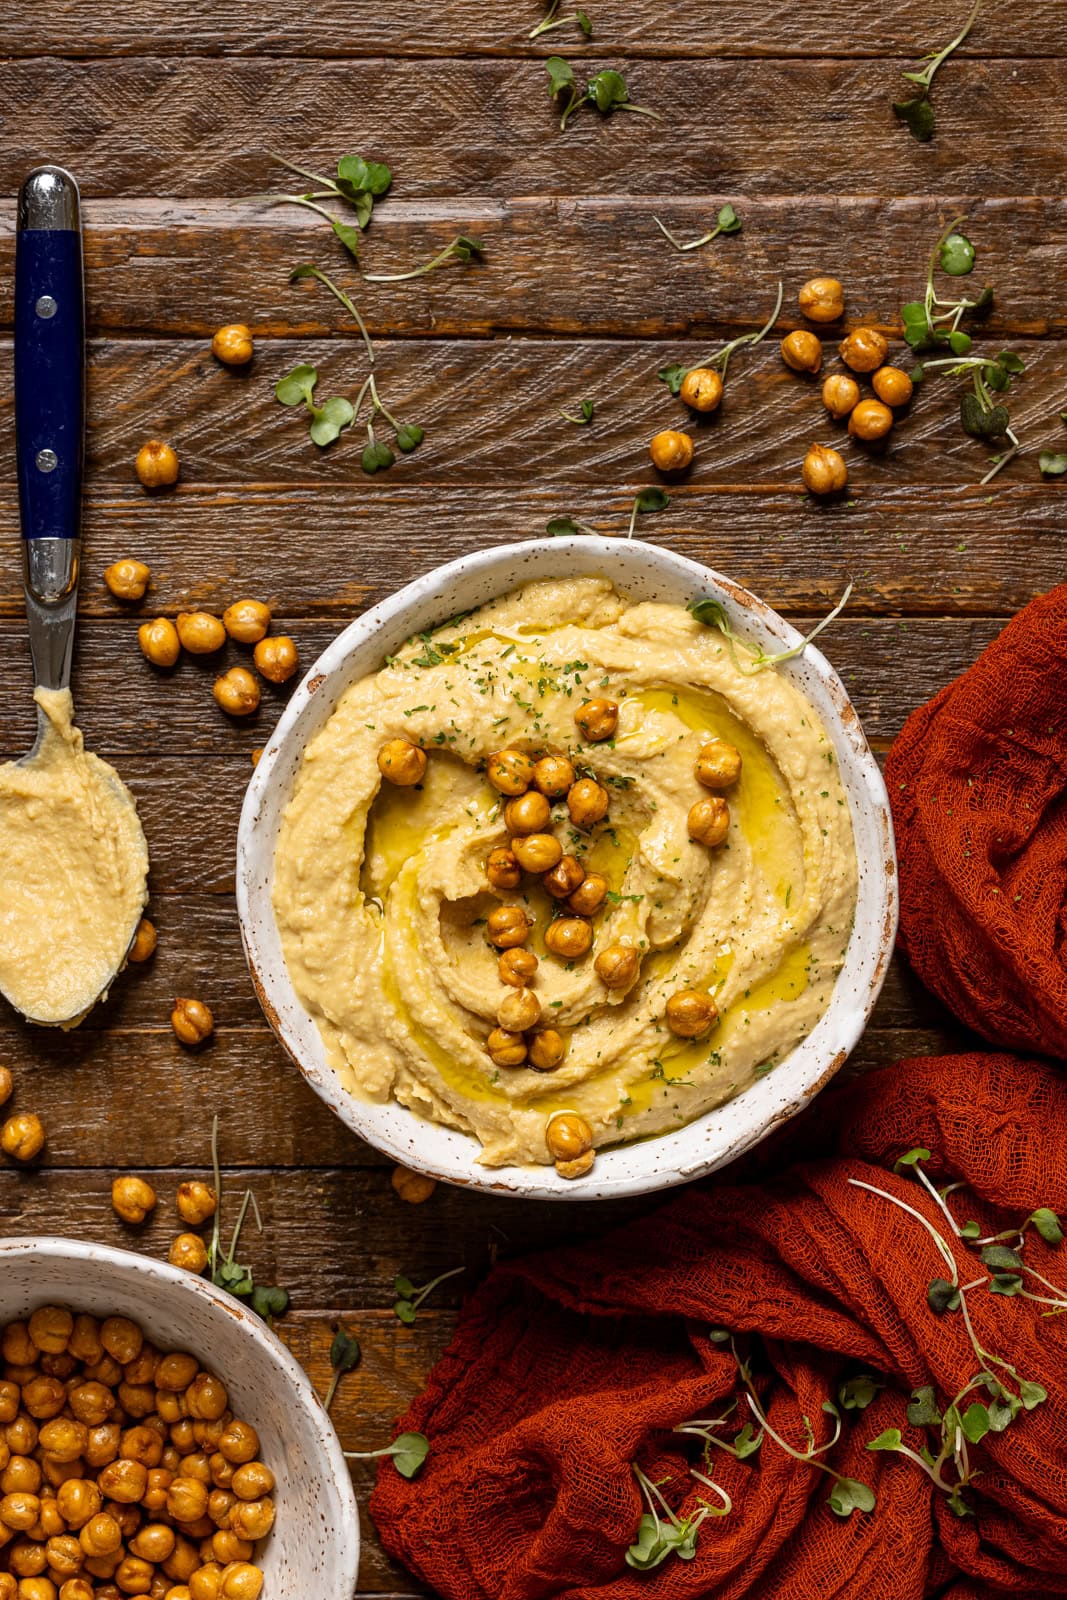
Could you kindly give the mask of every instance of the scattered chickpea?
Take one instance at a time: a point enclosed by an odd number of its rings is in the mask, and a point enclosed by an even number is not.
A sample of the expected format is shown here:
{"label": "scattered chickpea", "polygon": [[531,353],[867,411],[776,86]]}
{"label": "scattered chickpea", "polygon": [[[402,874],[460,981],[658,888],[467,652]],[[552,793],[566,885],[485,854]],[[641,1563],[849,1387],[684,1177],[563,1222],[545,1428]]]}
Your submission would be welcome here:
{"label": "scattered chickpea", "polygon": [[563,1060],[566,1049],[565,1039],[557,1029],[546,1028],[535,1032],[529,1037],[528,1054],[529,1065],[535,1070],[544,1072],[553,1071]]}
{"label": "scattered chickpea", "polygon": [[14,1083],[13,1076],[9,1068],[4,1065],[0,1065],[0,1106],[4,1105],[10,1098],[13,1092]]}
{"label": "scattered chickpea", "polygon": [[666,1007],[666,1018],[668,1026],[673,1033],[680,1037],[693,1039],[702,1037],[709,1032],[718,1020],[718,1010],[712,996],[704,991],[687,989],[676,992],[668,999]]}
{"label": "scattered chickpea", "polygon": [[228,366],[244,366],[252,359],[254,347],[253,339],[248,326],[242,323],[224,325],[217,330],[213,337],[211,346],[212,352],[219,361]]}
{"label": "scattered chickpea", "polygon": [[172,1242],[168,1256],[171,1265],[195,1274],[202,1273],[208,1262],[208,1253],[204,1240],[197,1234],[188,1232],[178,1235]]}
{"label": "scattered chickpea", "polygon": [[127,961],[137,964],[147,961],[155,952],[157,945],[157,931],[153,923],[146,917],[142,917],[139,921],[133,940],[127,953]]}
{"label": "scattered chickpea", "polygon": [[131,601],[139,601],[144,597],[150,576],[150,567],[136,558],[123,558],[108,566],[104,572],[104,582],[113,596],[119,599]]}
{"label": "scattered chickpea", "polygon": [[222,621],[225,629],[231,638],[242,643],[255,644],[265,637],[270,624],[272,615],[270,607],[262,601],[246,598],[233,603],[223,612]]}
{"label": "scattered chickpea", "polygon": [[213,688],[213,697],[222,710],[233,716],[246,716],[252,714],[259,706],[261,695],[259,686],[252,674],[244,667],[234,666],[216,678]]}
{"label": "scattered chickpea", "polygon": [[529,934],[531,924],[526,912],[519,906],[500,906],[489,913],[487,920],[487,934],[490,941],[497,949],[506,950],[525,944]]}
{"label": "scattered chickpea", "polygon": [[610,799],[607,789],[592,779],[584,778],[578,780],[570,789],[567,796],[568,811],[572,822],[578,828],[587,829],[603,819],[607,813]]}
{"label": "scattered chickpea", "polygon": [[436,1180],[423,1173],[416,1172],[401,1166],[396,1166],[391,1175],[391,1183],[394,1190],[401,1199],[410,1204],[422,1204],[431,1197],[437,1186]]}
{"label": "scattered chickpea", "polygon": [[577,959],[587,954],[592,944],[592,927],[586,919],[575,917],[559,917],[550,922],[544,933],[544,945],[555,955],[568,960]]}
{"label": "scattered chickpea", "polygon": [[739,779],[742,768],[742,757],[736,747],[727,741],[716,738],[705,743],[698,752],[695,768],[695,775],[699,783],[706,788],[718,791],[732,786]]}
{"label": "scattered chickpea", "polygon": [[264,747],[257,747],[252,750],[250,757],[253,768],[257,766],[264,752]]}
{"label": "scattered chickpea", "polygon": [[574,720],[584,739],[590,742],[601,742],[611,739],[616,732],[618,721],[618,704],[607,698],[596,698],[585,703],[574,712]]}
{"label": "scattered chickpea", "polygon": [[727,801],[716,795],[696,802],[690,809],[687,818],[687,827],[690,838],[710,848],[714,848],[726,839],[729,829],[730,816]]}
{"label": "scattered chickpea", "polygon": [[574,783],[576,778],[575,770],[572,764],[566,757],[549,755],[541,758],[535,763],[533,775],[534,786],[543,794],[551,799],[558,799],[563,797]]}
{"label": "scattered chickpea", "polygon": [[504,809],[504,824],[510,835],[526,835],[542,833],[551,825],[551,811],[548,799],[536,790],[516,797],[508,802]]}
{"label": "scattered chickpea", "polygon": [[594,970],[606,988],[613,991],[629,989],[637,978],[640,968],[640,953],[633,947],[619,943],[608,946],[597,955],[594,964]]}
{"label": "scattered chickpea", "polygon": [[146,442],[139,450],[135,462],[135,470],[140,483],[148,490],[174,485],[179,475],[179,460],[174,448],[168,443],[153,439]]}
{"label": "scattered chickpea", "polygon": [[798,301],[801,311],[809,320],[821,323],[828,323],[838,319],[844,314],[844,289],[839,280],[828,276],[819,276],[807,281],[798,292]]}
{"label": "scattered chickpea", "polygon": [[856,406],[849,419],[848,432],[853,436],[868,442],[877,440],[885,436],[893,426],[894,418],[890,408],[878,400],[864,399]]}
{"label": "scattered chickpea", "polygon": [[884,363],[888,350],[888,341],[881,333],[873,329],[862,327],[852,331],[839,345],[839,352],[843,361],[854,371],[863,373],[872,372]]}
{"label": "scattered chickpea", "polygon": [[682,382],[679,393],[683,403],[696,412],[704,414],[712,412],[718,408],[721,402],[723,391],[723,381],[718,371],[712,368],[697,367],[689,370]]}
{"label": "scattered chickpea", "polygon": [[253,659],[255,667],[268,681],[278,684],[284,683],[296,672],[299,662],[298,650],[294,640],[288,635],[275,635],[264,638],[253,647]]}
{"label": "scattered chickpea", "polygon": [[580,916],[591,917],[601,908],[607,896],[609,885],[607,879],[599,873],[593,872],[587,875],[583,881],[572,893],[566,901],[567,908]]}
{"label": "scattered chickpea", "polygon": [[558,865],[562,857],[562,846],[552,833],[538,833],[518,837],[512,840],[512,850],[520,865],[525,871],[535,874],[545,874]]}
{"label": "scattered chickpea", "polygon": [[394,738],[383,744],[377,753],[377,764],[380,772],[387,781],[399,787],[411,787],[420,783],[426,772],[427,758],[425,751],[419,746],[403,738]]}
{"label": "scattered chickpea", "polygon": [[907,404],[911,399],[914,387],[913,380],[903,369],[886,364],[875,371],[872,378],[872,386],[878,399],[888,406],[896,408]]}
{"label": "scattered chickpea", "polygon": [[215,1215],[218,1203],[216,1190],[201,1179],[182,1182],[177,1190],[176,1207],[180,1218],[192,1227],[200,1227]]}
{"label": "scattered chickpea", "polygon": [[810,493],[819,496],[829,495],[842,491],[847,483],[847,466],[841,454],[832,448],[813,443],[802,462],[801,475],[803,483]]}
{"label": "scattered chickpea", "polygon": [[781,355],[786,365],[795,371],[817,374],[822,364],[822,345],[817,336],[808,330],[799,329],[791,332],[782,339],[780,346]]}
{"label": "scattered chickpea", "polygon": [[585,869],[575,856],[565,853],[551,871],[546,872],[542,879],[542,883],[548,894],[555,899],[564,900],[577,889],[586,877]]}
{"label": "scattered chickpea", "polygon": [[530,756],[523,751],[512,749],[505,749],[490,756],[487,765],[487,778],[496,791],[510,797],[520,796],[528,790],[534,778],[535,764]]}
{"label": "scattered chickpea", "polygon": [[111,1200],[113,1210],[122,1221],[130,1225],[140,1225],[157,1205],[157,1196],[151,1185],[141,1177],[134,1175],[124,1175],[115,1178],[112,1183]]}
{"label": "scattered chickpea", "polygon": [[534,977],[539,965],[538,958],[533,952],[520,948],[514,948],[503,951],[498,960],[498,972],[501,982],[515,988],[525,988]]}
{"label": "scattered chickpea", "polygon": [[487,1050],[490,1057],[496,1065],[506,1067],[519,1067],[526,1061],[527,1050],[526,1042],[521,1034],[495,1027],[489,1034],[487,1040]]}
{"label": "scattered chickpea", "polygon": [[171,1023],[174,1033],[183,1044],[193,1047],[203,1043],[214,1031],[214,1020],[210,1008],[197,998],[175,998],[175,1003],[171,1015]]}
{"label": "scattered chickpea", "polygon": [[174,666],[180,655],[180,640],[174,624],[167,618],[161,617],[142,623],[138,630],[138,643],[143,654],[149,662],[158,667],[169,668]]}
{"label": "scattered chickpea", "polygon": [[860,399],[860,389],[855,380],[843,374],[832,374],[826,378],[822,386],[822,401],[828,412],[837,420],[841,420],[848,416]]}
{"label": "scattered chickpea", "polygon": [[654,436],[650,444],[650,453],[653,463],[658,470],[665,473],[681,471],[690,465],[694,456],[694,446],[692,438],[687,434],[678,430],[669,429],[662,431]]}
{"label": "scattered chickpea", "polygon": [[582,1156],[593,1147],[593,1129],[585,1118],[576,1113],[560,1112],[550,1118],[545,1131],[545,1138],[550,1155],[557,1161],[570,1161]]}
{"label": "scattered chickpea", "polygon": [[509,989],[497,1008],[497,1021],[500,1028],[511,1033],[524,1033],[535,1027],[541,1019],[542,1009],[538,997],[529,988]]}
{"label": "scattered chickpea", "polygon": [[176,629],[181,645],[192,654],[208,654],[218,650],[225,643],[226,633],[221,621],[210,613],[204,611],[180,612],[176,620]]}
{"label": "scattered chickpea", "polygon": [[512,850],[504,846],[493,848],[488,857],[486,864],[486,873],[488,881],[492,887],[501,890],[511,890],[517,887],[521,881],[522,871],[517,858]]}
{"label": "scattered chickpea", "polygon": [[45,1129],[39,1117],[32,1113],[19,1113],[10,1118],[0,1131],[0,1149],[15,1160],[26,1162],[33,1160],[43,1148],[46,1138]]}

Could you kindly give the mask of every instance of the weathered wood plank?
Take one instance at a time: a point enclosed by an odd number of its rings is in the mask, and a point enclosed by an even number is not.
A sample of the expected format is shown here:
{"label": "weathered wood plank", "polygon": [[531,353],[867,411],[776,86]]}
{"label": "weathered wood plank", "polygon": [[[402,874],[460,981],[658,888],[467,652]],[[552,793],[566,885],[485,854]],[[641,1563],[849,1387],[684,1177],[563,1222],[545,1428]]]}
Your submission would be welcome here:
{"label": "weathered wood plank", "polygon": [[[889,103],[901,93],[900,70],[915,65],[911,57],[881,60],[636,61],[627,77],[633,101],[662,113],[663,121],[618,114],[606,125],[589,110],[558,133],[542,61],[368,61],[355,71],[349,63],[269,59],[149,58],[78,63],[51,58],[0,63],[0,100],[8,116],[0,182],[9,192],[43,154],[75,160],[88,195],[242,195],[262,187],[262,159],[251,152],[279,147],[313,167],[339,154],[336,129],[395,166],[403,198],[450,193],[569,193],[609,188],[659,194],[667,172],[675,194],[737,186],[757,193],[805,195],[824,191],[830,173],[837,192],[922,193],[968,186],[988,195],[1055,192],[1067,116],[1067,66],[1059,60],[963,60],[952,66],[952,91],[938,94],[938,137],[919,146],[894,119]],[[710,138],[686,136],[678,128],[681,107],[716,108]],[[614,61],[606,38],[583,62],[591,73]],[[994,103],[997,116],[975,118],[974,107]]]}
{"label": "weathered wood plank", "polygon": [[[461,230],[483,240],[486,260],[401,284],[361,283],[353,263],[321,219],[296,207],[261,208],[236,198],[243,188],[279,186],[266,155],[254,154],[242,184],[229,184],[233,199],[100,199],[85,203],[89,325],[100,332],[209,336],[223,321],[244,320],[260,334],[354,334],[350,318],[323,288],[312,283],[288,284],[290,270],[313,258],[351,291],[374,334],[432,338],[507,332],[713,338],[761,327],[772,305],[779,276],[787,286],[782,328],[797,324],[796,289],[812,273],[831,272],[846,283],[848,318],[899,327],[899,306],[922,292],[929,250],[945,222],[963,213],[980,254],[972,283],[995,285],[997,300],[985,325],[990,337],[1062,334],[1067,326],[1067,201],[1038,196],[986,199],[972,168],[958,175],[962,189],[914,172],[919,197],[817,192],[803,200],[803,232],[797,233],[797,194],[752,181],[754,168],[687,175],[665,156],[671,175],[666,194],[661,170],[649,173],[646,191],[613,169],[584,184],[587,160],[572,175],[572,194],[547,171],[543,191],[529,178],[496,197],[485,188],[448,199],[444,182],[414,200],[403,168],[396,173],[396,195],[378,206],[362,252],[367,272],[399,271],[428,260]],[[732,198],[743,221],[742,231],[695,252],[677,253],[654,225],[655,215],[684,239],[705,233],[723,198]],[[10,325],[13,300],[13,210],[0,220],[0,323]],[[13,189],[23,169],[12,159],[7,183]]]}
{"label": "weathered wood plank", "polygon": [[[183,4],[179,22],[163,0],[142,0],[134,9],[115,0],[67,0],[51,7],[48,19],[28,7],[19,8],[6,26],[4,46],[8,56],[107,57],[125,55],[251,54],[325,57],[522,55],[532,50],[577,56],[606,51],[625,56],[699,57],[809,56],[813,44],[826,56],[921,55],[951,38],[954,24],[941,0],[884,0],[868,27],[850,0],[828,0],[820,7],[816,40],[787,7],[779,11],[752,0],[717,0],[711,20],[703,0],[676,0],[667,11],[653,0],[599,0],[592,11],[596,37],[588,46],[573,24],[530,41],[528,35],[546,10],[534,0],[520,7],[497,0],[453,0],[446,6],[418,6],[399,13],[389,8],[361,9],[355,26],[352,9],[340,0],[312,0],[294,11],[264,11],[254,0],[233,0],[223,8],[207,0]],[[1033,0],[1023,9],[1011,0],[988,0],[960,55],[1052,56],[1064,48],[1063,13],[1056,0]]]}

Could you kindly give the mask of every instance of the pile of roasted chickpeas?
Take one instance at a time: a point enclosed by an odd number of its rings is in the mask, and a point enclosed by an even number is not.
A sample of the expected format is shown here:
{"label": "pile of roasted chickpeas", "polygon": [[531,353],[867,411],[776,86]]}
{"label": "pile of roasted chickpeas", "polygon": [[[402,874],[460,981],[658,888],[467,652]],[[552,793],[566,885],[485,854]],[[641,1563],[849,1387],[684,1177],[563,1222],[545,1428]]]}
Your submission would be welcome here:
{"label": "pile of roasted chickpeas", "polygon": [[[488,887],[504,895],[519,888],[526,876],[538,879],[556,908],[542,935],[546,949],[562,961],[573,962],[587,956],[594,942],[594,918],[608,900],[609,880],[564,850],[553,830],[552,806],[565,804],[571,826],[585,832],[607,819],[610,791],[594,777],[579,774],[570,756],[550,753],[533,754],[513,745],[494,754],[487,760],[487,779],[504,801],[503,819],[510,840],[490,850],[485,865]],[[487,914],[487,940],[498,952],[498,976],[505,990],[486,1041],[487,1054],[497,1067],[551,1072],[560,1066],[566,1053],[566,1039],[557,1028],[543,1026],[542,1004],[533,987],[540,961],[527,945],[534,923],[524,905],[503,903]],[[686,820],[690,838],[712,850],[724,843],[730,831],[730,810],[722,792],[738,782],[742,763],[740,752],[725,740],[711,739],[698,752],[693,776],[708,794],[692,803]],[[592,1131],[584,1118],[560,1112],[549,1124],[545,1137],[559,1173],[570,1178],[585,1174],[594,1160]],[[668,998],[664,1018],[673,1034],[690,1040],[705,1036],[719,1019],[715,1001],[707,991],[686,989]],[[412,787],[422,782],[427,768],[426,750],[409,740],[395,737],[380,746],[376,760],[383,779],[399,788]],[[594,970],[606,991],[626,992],[638,981],[641,953],[632,943],[607,944],[594,959]],[[573,714],[580,739],[593,745],[613,739],[618,725],[619,703],[604,697],[584,701]],[[574,1123],[588,1131],[588,1142],[574,1153]]]}
{"label": "pile of roasted chickpeas", "polygon": [[[45,1128],[39,1116],[29,1112],[20,1112],[8,1116],[0,1128],[0,1150],[12,1160],[27,1164],[39,1155],[46,1141]],[[14,1091],[13,1075],[7,1066],[0,1064],[0,1109],[8,1105]]]}
{"label": "pile of roasted chickpeas", "polygon": [[[129,1227],[139,1227],[156,1208],[159,1199],[151,1184],[143,1177],[130,1173],[118,1175],[112,1182],[111,1201],[115,1214]],[[176,1209],[187,1230],[200,1228],[214,1217],[218,1207],[218,1197],[214,1188],[201,1180],[181,1182],[176,1195]],[[173,1266],[200,1276],[208,1265],[208,1249],[201,1234],[184,1230],[173,1239],[167,1258]]]}
{"label": "pile of roasted chickpeas", "polygon": [[259,1600],[264,1576],[254,1559],[256,1544],[270,1532],[275,1520],[274,1474],[261,1460],[257,1430],[231,1413],[226,1386],[190,1353],[155,1349],[135,1322],[118,1315],[102,1320],[58,1306],[44,1306],[4,1327],[0,1340],[0,1600],[114,1600],[143,1595],[152,1600]]}

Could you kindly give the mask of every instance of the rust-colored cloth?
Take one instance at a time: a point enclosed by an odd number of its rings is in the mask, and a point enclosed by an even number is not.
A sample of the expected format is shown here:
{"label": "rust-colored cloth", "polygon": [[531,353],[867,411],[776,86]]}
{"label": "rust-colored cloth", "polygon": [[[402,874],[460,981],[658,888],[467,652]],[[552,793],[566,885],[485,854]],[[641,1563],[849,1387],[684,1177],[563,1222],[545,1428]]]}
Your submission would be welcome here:
{"label": "rust-colored cloth", "polygon": [[[867,1452],[866,1442],[890,1427],[919,1449],[926,1436],[904,1419],[910,1389],[932,1383],[944,1407],[978,1367],[959,1312],[933,1313],[926,1288],[945,1268],[927,1231],[898,1207],[847,1182],[855,1177],[889,1190],[936,1224],[940,1212],[915,1178],[892,1172],[894,1160],[917,1143],[930,1148],[933,1181],[965,1184],[950,1199],[957,1220],[976,1218],[984,1235],[1018,1223],[1040,1204],[1067,1211],[1067,1081],[1047,1064],[1000,1055],[908,1060],[833,1090],[747,1169],[757,1183],[693,1185],[649,1216],[600,1240],[499,1267],[466,1305],[453,1343],[398,1427],[426,1431],[432,1448],[420,1478],[408,1483],[386,1462],[370,1506],[385,1547],[447,1600],[698,1600],[906,1600],[1067,1595],[1067,1317],[1041,1318],[1042,1306],[976,1289],[967,1298],[980,1344],[1047,1388],[1049,1400],[971,1449],[983,1471],[971,1492],[975,1515],[958,1519],[921,1469],[901,1456]],[[820,1444],[830,1437],[830,1418],[820,1409],[843,1377],[861,1371],[884,1374],[888,1384],[864,1411],[846,1414],[843,1437],[824,1460],[875,1488],[877,1507],[842,1521],[827,1506],[829,1479],[767,1439],[747,1462],[713,1450],[712,1474],[733,1499],[732,1512],[703,1524],[691,1563],[672,1556],[648,1574],[623,1564],[643,1509],[630,1463],[637,1460],[677,1509],[695,1510],[700,1493],[674,1425],[722,1413],[740,1395],[734,1359],[706,1336],[713,1325],[753,1334],[763,1400],[775,1431],[803,1451],[806,1415]],[[1067,1244],[1051,1248],[1029,1230],[1024,1258],[1053,1282],[1067,1287]],[[954,1245],[964,1283],[986,1273],[975,1251]],[[776,1176],[757,1170],[782,1160],[783,1151],[796,1162]],[[746,1414],[742,1401],[723,1437],[732,1438]]]}
{"label": "rust-colored cloth", "polygon": [[909,718],[887,758],[886,777],[896,828],[900,870],[901,944],[920,977],[968,1026],[997,1045],[1067,1058],[1067,585],[1028,604],[964,674]]}

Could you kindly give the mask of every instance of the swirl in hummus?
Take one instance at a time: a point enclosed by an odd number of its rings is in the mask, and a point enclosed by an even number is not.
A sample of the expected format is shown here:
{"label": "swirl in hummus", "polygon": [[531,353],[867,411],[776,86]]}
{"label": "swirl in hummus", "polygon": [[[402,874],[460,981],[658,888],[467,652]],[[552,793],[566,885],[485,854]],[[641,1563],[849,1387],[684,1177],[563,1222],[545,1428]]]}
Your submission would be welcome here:
{"label": "swirl in hummus", "polygon": [[[605,578],[580,578],[532,584],[409,643],[378,672],[352,685],[304,754],[277,846],[273,898],[287,965],[297,992],[318,1023],[329,1059],[353,1093],[381,1102],[391,1096],[421,1115],[477,1135],[485,1165],[552,1162],[545,1128],[562,1111],[580,1114],[597,1148],[671,1130],[743,1091],[808,1034],[826,1007],[849,939],[856,894],[856,860],[848,806],[827,734],[798,688],[774,669],[755,671],[746,651],[678,605],[628,602]],[[487,763],[500,750],[564,756],[611,797],[607,818],[583,829],[572,825],[565,798],[553,803],[549,830],[587,873],[604,876],[610,891],[592,920],[592,949],[574,960],[553,952],[545,931],[562,908],[529,873],[514,888],[494,890],[486,877],[489,853],[509,844],[505,798],[487,781]],[[487,932],[500,905],[524,908],[533,922],[526,946],[539,960],[530,983],[544,1026],[561,1034],[566,1053],[552,1070],[495,1064],[486,1047],[508,994]],[[690,836],[690,809],[709,795],[695,775],[698,753],[712,740],[724,741],[741,755],[741,775],[727,791],[729,832],[713,849]],[[718,1020],[700,1038],[679,1037],[668,1023],[668,1002],[682,990],[712,997]],[[377,754],[396,739],[421,747],[428,761],[417,788],[383,782]],[[597,954],[622,947],[637,951],[636,975],[625,989],[609,989],[596,971]],[[615,702],[618,722],[611,737],[590,743],[574,718],[592,698]]]}

